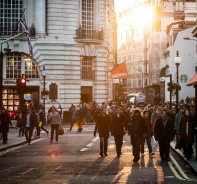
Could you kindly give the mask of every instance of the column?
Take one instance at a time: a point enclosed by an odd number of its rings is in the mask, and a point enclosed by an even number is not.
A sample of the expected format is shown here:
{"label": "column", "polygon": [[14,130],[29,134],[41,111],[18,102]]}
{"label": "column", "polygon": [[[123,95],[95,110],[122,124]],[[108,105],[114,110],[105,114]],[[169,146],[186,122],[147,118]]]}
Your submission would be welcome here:
{"label": "column", "polygon": [[39,37],[45,36],[46,32],[45,28],[46,30],[46,1],[44,0],[35,0],[35,15],[34,13],[35,19],[35,24],[36,36],[41,36]]}

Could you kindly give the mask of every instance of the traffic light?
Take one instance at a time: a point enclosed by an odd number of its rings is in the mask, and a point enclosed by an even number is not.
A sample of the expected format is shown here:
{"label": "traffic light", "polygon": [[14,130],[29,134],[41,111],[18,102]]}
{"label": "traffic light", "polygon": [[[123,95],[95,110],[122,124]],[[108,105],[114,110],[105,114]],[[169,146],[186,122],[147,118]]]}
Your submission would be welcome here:
{"label": "traffic light", "polygon": [[21,88],[25,88],[26,86],[26,78],[21,78],[20,81],[20,86]]}
{"label": "traffic light", "polygon": [[167,90],[170,91],[172,91],[172,82],[168,82],[167,84],[168,86]]}
{"label": "traffic light", "polygon": [[22,77],[24,78],[17,79],[17,92],[20,93],[24,93],[25,92],[26,84],[26,78]]}

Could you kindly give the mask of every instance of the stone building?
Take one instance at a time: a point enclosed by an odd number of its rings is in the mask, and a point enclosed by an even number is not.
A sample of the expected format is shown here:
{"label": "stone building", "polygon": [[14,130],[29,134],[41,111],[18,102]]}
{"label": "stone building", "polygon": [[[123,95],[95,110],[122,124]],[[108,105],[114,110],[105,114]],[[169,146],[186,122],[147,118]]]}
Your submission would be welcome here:
{"label": "stone building", "polygon": [[[36,104],[43,100],[41,93],[44,89],[44,83],[42,74],[44,67],[47,74],[45,80],[45,90],[49,90],[49,96],[45,99],[46,109],[46,113],[50,106],[61,104],[63,110],[68,110],[71,104],[77,104],[81,101],[85,103],[95,101],[100,104],[113,96],[112,86],[112,82],[107,74],[111,64],[114,62],[114,36],[110,36],[115,34],[113,30],[114,19],[113,0],[33,0],[20,0],[10,1],[2,0],[0,5],[1,13],[1,21],[0,36],[1,50],[3,51],[2,86],[2,92],[3,105],[10,111],[15,111],[19,103],[19,95],[16,90],[16,79],[21,77],[23,73],[27,79],[27,85],[24,99],[31,100]],[[23,11],[30,31],[31,42],[33,49],[33,57],[29,53],[29,49],[27,39],[25,34],[20,34],[22,31],[19,21]],[[8,52],[4,51],[8,44],[12,51]],[[13,37],[18,34],[20,36]]]}

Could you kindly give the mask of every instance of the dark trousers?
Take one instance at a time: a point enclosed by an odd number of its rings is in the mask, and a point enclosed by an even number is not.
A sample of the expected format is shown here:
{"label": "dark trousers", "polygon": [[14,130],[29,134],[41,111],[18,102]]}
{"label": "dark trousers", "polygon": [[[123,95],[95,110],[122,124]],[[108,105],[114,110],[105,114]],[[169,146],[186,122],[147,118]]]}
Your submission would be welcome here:
{"label": "dark trousers", "polygon": [[29,143],[31,143],[32,134],[33,132],[33,128],[31,127],[26,127],[25,130],[26,141]]}
{"label": "dark trousers", "polygon": [[37,136],[40,136],[40,133],[41,129],[38,123],[36,126],[37,134]]}
{"label": "dark trousers", "polygon": [[51,124],[51,141],[53,141],[54,133],[55,130],[56,137],[56,141],[58,141],[58,132],[59,124]]}
{"label": "dark trousers", "polygon": [[137,159],[137,161],[140,157],[140,146],[142,138],[143,137],[137,136],[132,136],[133,151],[134,160],[135,159]]}
{"label": "dark trousers", "polygon": [[71,125],[70,128],[70,132],[72,129],[74,124],[77,120],[76,119],[72,119]]}
{"label": "dark trousers", "polygon": [[2,131],[3,139],[3,143],[6,143],[8,140],[8,132],[4,131],[3,133]]}
{"label": "dark trousers", "polygon": [[184,149],[183,147],[184,151],[184,154],[186,158],[190,159],[190,158],[193,153],[192,143],[184,142]]}
{"label": "dark trousers", "polygon": [[144,153],[144,146],[146,140],[146,142],[148,147],[149,153],[149,154],[152,153],[151,139],[151,136],[147,136],[147,137],[144,138],[144,136],[141,140],[141,153]]}
{"label": "dark trousers", "polygon": [[169,159],[170,145],[170,141],[164,140],[158,140],[160,153],[161,160],[165,160]]}
{"label": "dark trousers", "polygon": [[114,135],[115,142],[117,155],[121,155],[121,150],[123,143],[123,135]]}
{"label": "dark trousers", "polygon": [[100,154],[107,153],[108,139],[109,138],[100,137]]}

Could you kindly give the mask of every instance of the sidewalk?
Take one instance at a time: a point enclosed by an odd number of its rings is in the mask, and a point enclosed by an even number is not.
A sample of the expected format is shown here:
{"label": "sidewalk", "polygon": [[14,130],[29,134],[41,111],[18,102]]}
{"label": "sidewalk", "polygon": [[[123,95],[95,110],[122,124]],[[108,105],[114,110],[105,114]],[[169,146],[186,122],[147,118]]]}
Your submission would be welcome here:
{"label": "sidewalk", "polygon": [[174,151],[181,156],[181,157],[186,164],[187,162],[187,165],[189,165],[191,169],[195,171],[197,174],[197,167],[196,152],[196,145],[194,142],[193,147],[194,154],[192,158],[193,159],[188,160],[184,157],[183,152],[182,150],[176,149],[175,148],[176,142],[175,140],[171,142],[171,147],[173,150]]}

